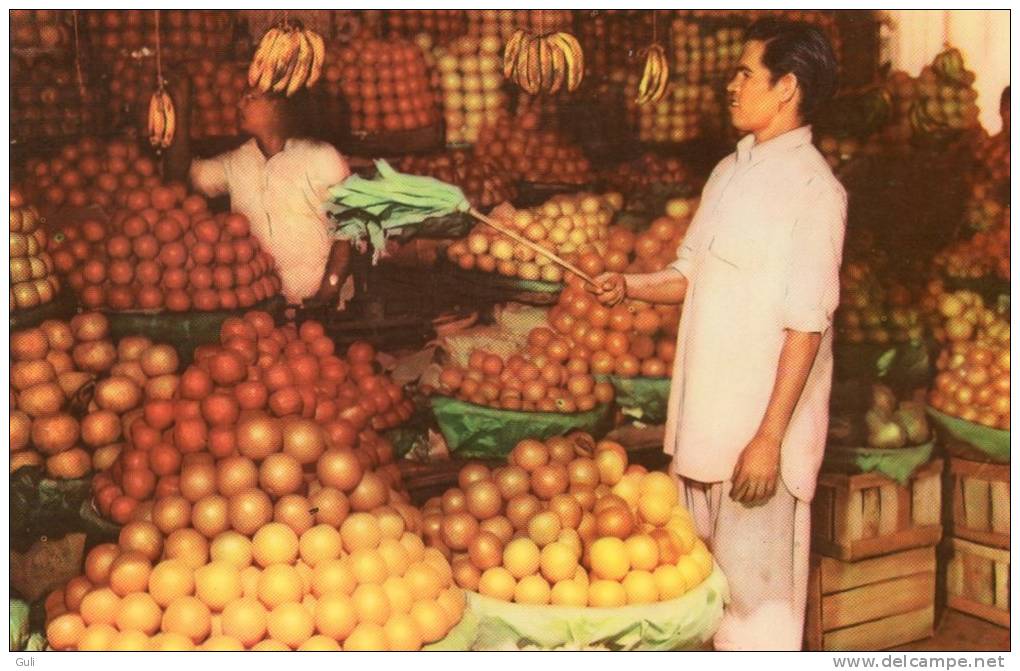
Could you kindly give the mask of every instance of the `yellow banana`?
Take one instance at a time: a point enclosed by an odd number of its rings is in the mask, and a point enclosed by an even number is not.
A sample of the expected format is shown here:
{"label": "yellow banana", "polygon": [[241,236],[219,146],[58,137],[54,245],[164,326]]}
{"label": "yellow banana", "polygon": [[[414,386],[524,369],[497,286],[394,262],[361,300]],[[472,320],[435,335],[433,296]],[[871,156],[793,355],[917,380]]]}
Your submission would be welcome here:
{"label": "yellow banana", "polygon": [[566,78],[567,65],[565,53],[558,43],[554,42],[550,44],[551,76],[550,93],[556,94],[564,85]]}
{"label": "yellow banana", "polygon": [[530,40],[528,47],[526,74],[526,80],[528,85],[527,92],[530,94],[535,95],[539,93],[541,89],[541,54],[540,50],[541,40],[537,38]]}
{"label": "yellow banana", "polygon": [[296,31],[291,31],[287,36],[285,49],[281,53],[281,57],[278,63],[279,67],[275,70],[272,88],[273,92],[280,93],[286,90],[301,51],[302,45],[299,35]]}
{"label": "yellow banana", "polygon": [[294,66],[287,83],[285,91],[287,98],[291,96],[301,88],[307,81],[311,66],[314,53],[311,43],[303,31],[296,33],[299,44],[298,55]]}
{"label": "yellow banana", "polygon": [[271,28],[265,34],[260,42],[255,54],[249,67],[248,76],[248,80],[249,86],[256,86],[260,80],[268,58],[272,46],[281,33],[277,28]]}
{"label": "yellow banana", "polygon": [[504,51],[503,71],[505,79],[511,79],[516,69],[517,59],[525,34],[524,30],[518,30],[512,35],[508,41]]}
{"label": "yellow banana", "polygon": [[164,110],[165,125],[162,137],[161,146],[165,148],[169,147],[173,141],[176,129],[176,114],[174,105],[170,96],[164,91],[162,95]]}
{"label": "yellow banana", "polygon": [[568,33],[562,32],[558,32],[552,36],[563,48],[567,57],[568,69],[567,86],[569,91],[574,91],[580,84],[583,78],[584,70],[584,58],[582,49],[574,36]]}
{"label": "yellow banana", "polygon": [[314,31],[309,30],[305,32],[312,46],[313,54],[311,69],[307,82],[307,87],[312,87],[317,82],[321,75],[324,64],[325,56],[325,48],[324,41],[321,35]]}
{"label": "yellow banana", "polygon": [[161,103],[158,90],[150,98],[148,117],[148,131],[150,144],[157,146],[160,142],[163,135],[165,125],[161,107]]}

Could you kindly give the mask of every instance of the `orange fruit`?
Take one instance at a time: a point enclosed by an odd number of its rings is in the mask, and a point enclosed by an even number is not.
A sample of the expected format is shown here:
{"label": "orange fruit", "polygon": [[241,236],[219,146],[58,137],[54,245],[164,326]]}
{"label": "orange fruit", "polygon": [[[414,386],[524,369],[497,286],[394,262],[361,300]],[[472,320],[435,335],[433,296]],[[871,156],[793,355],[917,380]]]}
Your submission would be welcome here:
{"label": "orange fruit", "polygon": [[[144,651],[152,649],[152,639],[141,631],[129,630],[130,631],[118,632],[111,643],[109,650],[114,651]],[[182,649],[191,649],[189,648],[179,648]]]}
{"label": "orange fruit", "polygon": [[387,651],[387,643],[384,629],[380,625],[368,622],[359,624],[344,642],[343,647],[344,651]]}
{"label": "orange fruit", "polygon": [[622,584],[612,580],[594,580],[589,587],[589,605],[592,607],[618,607],[627,604],[627,594]]}
{"label": "orange fruit", "polygon": [[272,609],[284,603],[293,603],[300,602],[304,594],[303,582],[297,569],[293,566],[286,564],[274,564],[262,570],[258,577],[257,592],[259,600],[268,608]]}
{"label": "orange fruit", "polygon": [[359,549],[352,552],[348,559],[351,571],[358,583],[364,583],[381,584],[389,575],[386,564],[379,552],[374,549]]}
{"label": "orange fruit", "polygon": [[357,585],[348,560],[344,559],[333,559],[322,562],[313,569],[312,582],[312,591],[316,596],[320,596],[335,591],[349,596],[353,592]]}
{"label": "orange fruit", "polygon": [[551,589],[550,598],[550,603],[554,605],[580,607],[584,607],[587,605],[588,593],[586,586],[572,579],[568,579],[556,583]]}
{"label": "orange fruit", "polygon": [[115,559],[110,568],[109,579],[109,584],[111,588],[117,595],[122,596],[132,593],[144,591],[147,587],[151,566],[150,560],[139,551],[128,551],[123,553]]}
{"label": "orange fruit", "polygon": [[302,583],[302,589],[304,594],[310,594],[313,577],[313,569],[301,560],[298,560],[294,566],[298,573]]}
{"label": "orange fruit", "polygon": [[648,571],[642,570],[632,570],[627,574],[622,583],[627,596],[627,604],[655,603],[658,599],[658,589],[653,574]]}
{"label": "orange fruit", "polygon": [[265,525],[256,532],[252,542],[253,556],[257,564],[263,567],[278,563],[292,564],[298,556],[299,548],[299,540],[297,535],[290,527],[278,522],[272,522]]}
{"label": "orange fruit", "polygon": [[630,568],[630,564],[625,543],[621,539],[613,537],[602,537],[592,543],[590,547],[590,558],[592,570],[595,576],[607,580],[620,580],[626,575]]}
{"label": "orange fruit", "polygon": [[46,629],[47,643],[56,650],[70,650],[75,649],[84,633],[86,626],[81,616],[75,613],[68,613],[59,616],[50,621]]}
{"label": "orange fruit", "polygon": [[337,641],[328,637],[320,635],[314,635],[297,648],[298,651],[340,651],[341,647]]}
{"label": "orange fruit", "polygon": [[566,544],[558,542],[553,542],[541,549],[540,568],[543,576],[552,583],[567,579],[574,575],[578,566],[577,557],[574,550]]}
{"label": "orange fruit", "polygon": [[314,621],[311,615],[304,606],[298,603],[285,603],[275,607],[269,612],[267,620],[267,629],[270,637],[294,649],[298,647],[314,634]]}
{"label": "orange fruit", "polygon": [[208,607],[198,598],[191,596],[183,596],[175,599],[167,606],[162,619],[162,632],[177,633],[187,637],[195,643],[199,643],[207,638],[211,630],[211,614]]}
{"label": "orange fruit", "polygon": [[116,624],[119,630],[124,631],[134,630],[143,632],[150,636],[159,630],[163,612],[150,594],[143,592],[128,594],[121,601],[116,620]]}
{"label": "orange fruit", "polygon": [[266,639],[252,646],[251,651],[290,651],[290,648],[286,645],[278,641],[271,639]]}
{"label": "orange fruit", "polygon": [[199,649],[203,651],[244,651],[245,647],[238,639],[221,634],[212,636],[201,645]]}
{"label": "orange fruit", "polygon": [[148,592],[160,606],[166,607],[174,598],[193,594],[195,585],[192,569],[180,559],[167,559],[156,565],[149,574]]}
{"label": "orange fruit", "polygon": [[517,579],[537,573],[540,566],[540,550],[533,540],[529,538],[517,538],[508,543],[504,549],[503,556],[503,566]]}
{"label": "orange fruit", "polygon": [[401,544],[407,549],[410,561],[414,562],[423,559],[425,547],[424,543],[420,537],[409,532],[405,532],[400,539]]}
{"label": "orange fruit", "polygon": [[173,531],[164,542],[164,559],[179,558],[192,568],[196,569],[208,562],[209,542],[200,532],[190,528],[183,528]]}
{"label": "orange fruit", "polygon": [[405,578],[401,576],[393,575],[386,580],[382,585],[391,605],[391,612],[397,614],[404,614],[409,613],[411,606],[413,605],[414,599],[411,589]]}
{"label": "orange fruit", "polygon": [[318,524],[302,534],[299,543],[299,552],[303,561],[312,567],[323,561],[338,558],[342,550],[342,542],[340,533],[332,527],[324,524]]}
{"label": "orange fruit", "polygon": [[658,567],[654,570],[653,574],[660,600],[664,601],[677,598],[687,592],[687,587],[683,575],[676,566],[667,564]]}
{"label": "orange fruit", "polygon": [[394,614],[383,627],[388,649],[392,651],[416,651],[421,649],[423,642],[421,633],[416,620],[408,614]]}
{"label": "orange fruit", "polygon": [[77,645],[77,650],[82,651],[107,651],[111,649],[111,646],[118,632],[112,625],[105,623],[88,625],[85,629],[80,638]]}
{"label": "orange fruit", "polygon": [[190,638],[181,634],[172,632],[163,632],[157,634],[149,640],[147,649],[151,651],[189,651],[194,649],[194,644]]}
{"label": "orange fruit", "polygon": [[162,554],[164,535],[154,523],[145,521],[136,521],[127,523],[121,530],[118,543],[123,550],[136,550],[143,553],[150,561],[157,561]]}
{"label": "orange fruit", "polygon": [[508,570],[501,566],[497,566],[486,570],[482,575],[479,581],[478,591],[483,595],[496,599],[507,601],[511,601],[514,595],[516,584],[516,580]]}
{"label": "orange fruit", "polygon": [[351,596],[351,601],[358,618],[359,622],[368,622],[383,625],[389,618],[391,611],[391,607],[385,590],[379,584],[360,584]]}
{"label": "orange fruit", "polygon": [[[85,578],[94,585],[103,585],[107,583],[111,565],[121,551],[118,545],[110,543],[99,544],[91,550],[86,557],[85,564]],[[69,602],[68,607],[73,608]]]}
{"label": "orange fruit", "polygon": [[88,593],[81,601],[79,612],[85,624],[89,626],[97,624],[114,624],[120,607],[120,597],[109,588],[105,587],[96,589]]}
{"label": "orange fruit", "polygon": [[647,494],[640,497],[638,504],[638,511],[641,519],[648,523],[657,526],[665,525],[669,520],[671,516],[674,504],[669,501],[669,499],[658,494]]}
{"label": "orange fruit", "polygon": [[409,553],[405,547],[397,540],[392,538],[383,538],[377,551],[385,564],[389,575],[403,575],[406,571],[411,562]]}
{"label": "orange fruit", "polygon": [[442,578],[437,570],[424,560],[410,565],[403,576],[407,583],[415,600],[425,600],[434,599],[443,588]]}
{"label": "orange fruit", "polygon": [[647,571],[652,571],[658,566],[659,560],[659,554],[658,545],[655,539],[646,534],[640,534],[629,537],[624,541],[629,562],[632,569]]}
{"label": "orange fruit", "polygon": [[358,624],[358,617],[352,600],[346,595],[335,592],[330,592],[319,597],[316,603],[314,614],[316,630],[321,634],[337,640],[345,640]]}
{"label": "orange fruit", "polygon": [[369,513],[357,512],[351,514],[345,519],[340,528],[340,532],[344,549],[349,553],[359,549],[375,549],[381,541],[382,534],[379,522],[375,516]]}
{"label": "orange fruit", "polygon": [[676,566],[686,585],[689,590],[702,582],[707,575],[704,573],[702,568],[692,556],[689,554],[680,558],[677,562]]}
{"label": "orange fruit", "polygon": [[427,564],[436,571],[440,579],[441,586],[446,587],[453,583],[452,569],[449,561],[443,553],[437,548],[426,548],[423,555],[422,561]]}
{"label": "orange fruit", "polygon": [[235,566],[240,570],[250,566],[253,560],[253,552],[251,540],[247,537],[235,531],[224,531],[216,536],[212,541],[209,552],[212,560],[219,560],[227,562]]}
{"label": "orange fruit", "polygon": [[415,602],[409,615],[416,621],[424,643],[433,643],[445,637],[451,626],[446,613],[440,605],[433,600]]}
{"label": "orange fruit", "polygon": [[214,612],[219,612],[230,602],[241,597],[242,593],[242,587],[239,569],[234,565],[225,561],[213,561],[195,571],[195,595]]}
{"label": "orange fruit", "polygon": [[80,607],[81,602],[85,595],[94,589],[93,583],[87,578],[83,576],[77,576],[70,579],[66,584],[63,590],[63,598],[66,611],[77,611]]}
{"label": "orange fruit", "polygon": [[440,594],[436,601],[444,610],[448,616],[448,622],[453,623],[458,623],[461,619],[466,605],[466,597],[464,591],[457,587],[449,587]]}
{"label": "orange fruit", "polygon": [[242,592],[244,597],[258,598],[258,580],[261,574],[261,570],[257,567],[253,566],[249,566],[241,570]]}
{"label": "orange fruit", "polygon": [[537,605],[544,605],[549,603],[550,597],[550,586],[542,576],[538,575],[529,575],[520,579],[515,587],[514,596],[514,601],[518,603]]}

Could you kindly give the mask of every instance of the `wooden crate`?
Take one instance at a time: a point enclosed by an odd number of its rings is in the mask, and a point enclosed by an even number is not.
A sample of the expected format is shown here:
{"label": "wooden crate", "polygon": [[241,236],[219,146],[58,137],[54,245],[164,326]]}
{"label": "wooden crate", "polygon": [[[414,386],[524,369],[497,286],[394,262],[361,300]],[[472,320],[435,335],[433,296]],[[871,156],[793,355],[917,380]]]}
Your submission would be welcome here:
{"label": "wooden crate", "polygon": [[949,483],[952,505],[948,521],[947,536],[967,539],[981,545],[998,547],[1008,550],[1010,546],[1010,469],[1008,464],[995,464],[950,457],[949,462]]}
{"label": "wooden crate", "polygon": [[936,559],[934,546],[907,550],[879,557],[849,563],[813,553],[806,608],[805,645],[807,650],[842,651],[880,650],[933,636],[935,607]]}
{"label": "wooden crate", "polygon": [[1010,628],[1010,550],[978,544],[961,538],[948,538],[952,555],[947,567],[946,578],[947,605],[951,608],[967,613],[1004,627]]}
{"label": "wooden crate", "polygon": [[854,561],[910,548],[936,545],[941,537],[941,474],[943,463],[941,459],[936,459],[918,469],[905,486],[882,475],[874,473],[858,474],[821,472],[812,506],[812,534],[813,552],[847,561]]}

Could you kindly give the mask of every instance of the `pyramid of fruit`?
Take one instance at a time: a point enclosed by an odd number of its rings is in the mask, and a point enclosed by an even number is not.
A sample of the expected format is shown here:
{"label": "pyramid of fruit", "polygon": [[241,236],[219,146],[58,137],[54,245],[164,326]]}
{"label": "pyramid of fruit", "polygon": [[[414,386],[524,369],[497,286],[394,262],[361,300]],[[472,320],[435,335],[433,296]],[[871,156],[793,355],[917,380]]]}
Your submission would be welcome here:
{"label": "pyramid of fruit", "polygon": [[425,542],[452,556],[453,576],[457,585],[495,599],[533,605],[611,607],[668,600],[679,597],[699,584],[713,571],[713,560],[704,543],[697,537],[690,515],[678,502],[677,486],[668,475],[628,464],[627,452],[619,444],[604,440],[597,444],[585,433],[541,441],[523,440],[511,452],[507,465],[493,469],[474,462],[460,470],[458,486],[427,502],[423,510]]}
{"label": "pyramid of fruit", "polygon": [[704,84],[687,83],[678,78],[670,82],[661,100],[646,104],[638,104],[636,100],[638,96],[639,75],[637,71],[632,71],[627,76],[624,87],[628,112],[632,125],[637,128],[639,139],[649,142],[682,142],[702,136],[718,128],[721,121],[721,108],[712,87]]}
{"label": "pyramid of fruit", "polygon": [[121,450],[124,425],[147,400],[165,396],[177,385],[178,352],[170,345],[155,344],[145,337],[124,337],[115,348],[110,340],[108,319],[99,313],[82,313],[69,321],[47,320],[38,327],[12,333],[10,372],[10,471],[33,465],[43,466],[48,476],[54,478],[81,478],[92,470],[101,470],[110,466]]}
{"label": "pyramid of fruit", "polygon": [[445,45],[431,49],[431,55],[437,75],[438,89],[441,92],[447,144],[474,143],[478,141],[482,127],[495,123],[507,111],[507,95],[502,91],[503,82],[501,44],[496,38],[461,37]]}
{"label": "pyramid of fruit", "polygon": [[193,105],[190,126],[190,136],[196,138],[239,135],[240,131],[238,116],[238,103],[247,85],[247,63],[225,62],[205,58],[200,60],[189,61],[187,66],[191,81]]}
{"label": "pyramid of fruit", "polygon": [[918,97],[908,114],[915,134],[926,136],[937,135],[946,131],[977,127],[979,110],[976,104],[977,92],[973,87],[975,73],[966,69],[962,54],[958,49],[950,48],[936,56],[931,65],[922,69],[917,86]]}
{"label": "pyramid of fruit", "polygon": [[10,126],[12,138],[23,142],[41,137],[57,138],[77,135],[95,129],[98,116],[96,112],[97,92],[83,74],[82,87],[78,85],[77,73],[72,64],[61,60],[54,62],[44,59],[31,59],[16,57],[11,60],[11,90]]}
{"label": "pyramid of fruit", "polygon": [[[159,10],[160,46],[164,63],[188,60],[194,58],[196,54],[225,53],[233,42],[233,18],[231,11],[189,9],[185,10]],[[157,11],[135,9],[131,10],[83,10],[82,32],[91,45],[93,55],[101,61],[108,62],[126,53],[155,49]]]}
{"label": "pyramid of fruit", "polygon": [[950,278],[959,279],[979,279],[993,276],[999,279],[1009,280],[1010,274],[1010,209],[1007,205],[1000,217],[998,224],[986,230],[978,230],[969,238],[955,243],[938,253],[934,259],[934,266]]}
{"label": "pyramid of fruit", "polygon": [[543,184],[582,184],[590,181],[592,176],[590,163],[579,147],[570,141],[563,133],[550,129],[540,129],[540,120],[538,114],[525,114],[517,117],[501,116],[496,122],[483,126],[474,150],[477,156],[491,159],[501,165],[519,180]]}
{"label": "pyramid of fruit", "polygon": [[492,162],[476,158],[464,150],[449,150],[441,153],[408,156],[401,161],[399,170],[406,173],[431,176],[441,181],[459,186],[473,206],[486,209],[515,198],[517,194],[516,185],[504,170]]}
{"label": "pyramid of fruit", "polygon": [[83,304],[92,309],[106,307],[113,310],[142,309],[167,309],[174,312],[228,310],[250,307],[278,293],[281,285],[271,256],[262,250],[250,231],[248,219],[239,213],[209,213],[204,197],[188,195],[181,184],[133,189],[125,194],[124,207],[114,211],[108,223],[92,216],[65,227],[61,240],[53,240],[51,247],[57,269],[66,274],[69,285],[77,291]]}
{"label": "pyramid of fruit", "polygon": [[431,37],[435,42],[444,43],[463,35],[467,29],[467,12],[462,9],[409,9],[405,10],[387,12],[385,19],[389,32],[398,34],[408,38],[423,33]]}
{"label": "pyramid of fruit", "polygon": [[48,236],[42,225],[39,213],[36,208],[27,204],[20,190],[14,187],[10,192],[9,235],[9,264],[10,294],[9,311],[27,310],[51,301],[60,289],[60,283],[56,275],[53,259],[47,251]]}

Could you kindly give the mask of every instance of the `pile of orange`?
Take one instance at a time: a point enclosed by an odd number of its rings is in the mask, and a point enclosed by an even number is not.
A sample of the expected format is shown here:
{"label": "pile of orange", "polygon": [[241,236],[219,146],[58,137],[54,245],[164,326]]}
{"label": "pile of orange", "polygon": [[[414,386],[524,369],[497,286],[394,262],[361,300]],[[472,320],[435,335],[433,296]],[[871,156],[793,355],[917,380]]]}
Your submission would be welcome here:
{"label": "pile of orange", "polygon": [[134,522],[123,527],[118,543],[100,544],[87,554],[83,573],[46,598],[47,639],[56,650],[335,650],[417,650],[444,637],[460,619],[465,605],[463,592],[453,584],[450,565],[439,551],[427,548],[407,524],[418,522],[390,507],[370,513],[352,513],[340,522],[324,518],[313,526],[273,522],[261,526],[251,538],[235,531],[222,531],[209,540],[193,528],[180,528],[166,536],[151,522]]}
{"label": "pile of orange", "polygon": [[115,347],[109,338],[109,320],[100,313],[82,313],[69,321],[46,320],[37,327],[12,333],[10,373],[10,473],[24,466],[42,465],[51,478],[81,478],[93,469],[99,470],[109,467],[119,455],[126,429],[145,401],[171,397],[177,384],[178,353],[171,345],[155,344],[145,337],[124,337]]}
{"label": "pile of orange", "polygon": [[609,607],[663,601],[679,597],[701,583],[713,570],[713,558],[697,534],[688,512],[679,504],[677,486],[668,475],[628,464],[626,452],[619,444],[607,441],[596,443],[584,433],[546,441],[524,440],[511,451],[508,465],[492,470],[481,464],[466,465],[460,473],[458,486],[427,502],[424,508],[424,534],[429,545],[451,555],[454,579],[459,586],[496,599],[534,605]]}
{"label": "pile of orange", "polygon": [[[317,321],[276,327],[270,314],[253,312],[223,321],[220,344],[197,347],[193,364],[183,371],[171,396],[148,399],[140,411],[124,422],[126,446],[111,467],[92,480],[98,512],[120,524],[155,513],[155,508],[172,496],[196,506],[193,516],[217,511],[216,523],[206,528],[221,529],[229,503],[239,506],[247,523],[266,517],[255,515],[254,506],[265,512],[270,496],[281,501],[292,495],[311,496],[313,480],[350,496],[355,510],[368,510],[386,503],[400,484],[400,473],[393,461],[393,447],[376,432],[400,423],[409,416],[413,406],[396,384],[376,371],[374,349],[365,342],[353,343],[343,359],[333,353],[334,344]],[[254,489],[259,501],[240,495]]]}

